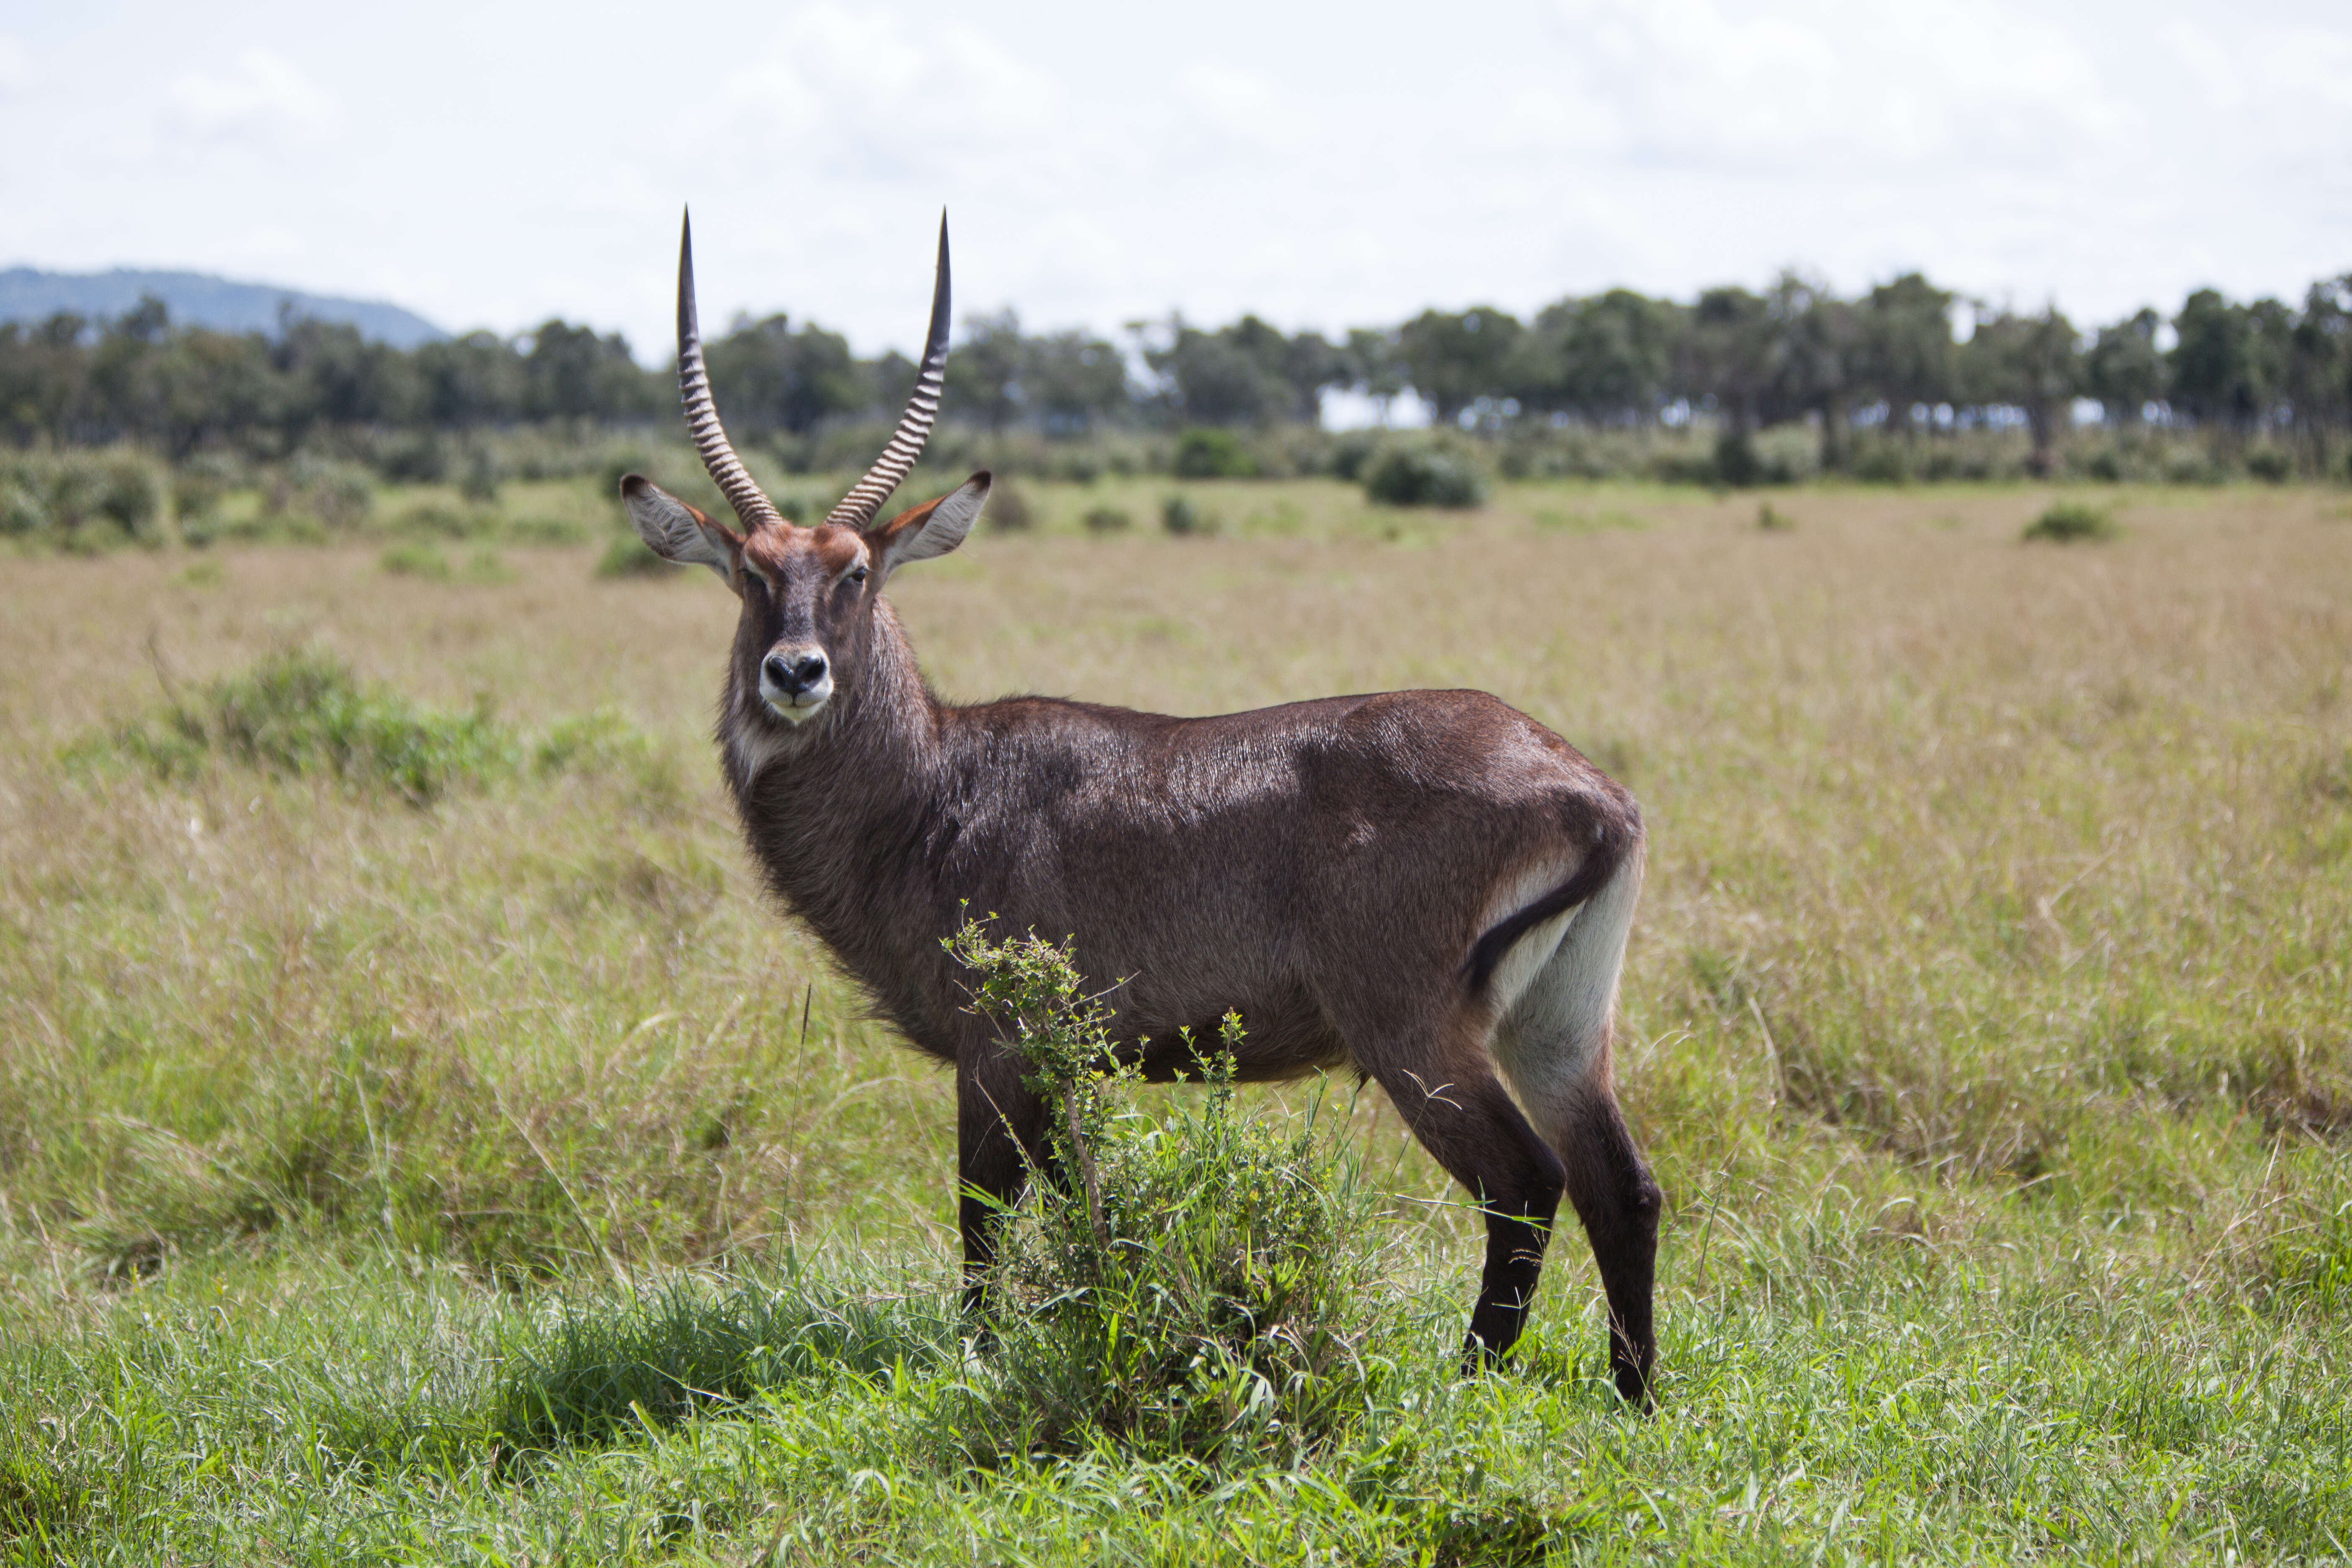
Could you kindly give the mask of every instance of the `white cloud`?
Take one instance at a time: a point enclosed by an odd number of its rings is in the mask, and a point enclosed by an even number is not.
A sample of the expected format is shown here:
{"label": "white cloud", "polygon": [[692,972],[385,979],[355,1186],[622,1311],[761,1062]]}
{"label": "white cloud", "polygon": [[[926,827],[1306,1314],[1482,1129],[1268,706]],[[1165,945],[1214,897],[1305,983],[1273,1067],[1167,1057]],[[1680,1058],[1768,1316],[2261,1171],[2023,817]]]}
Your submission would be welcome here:
{"label": "white cloud", "polygon": [[[553,311],[624,331],[649,356],[666,343],[677,205],[694,201],[707,321],[783,308],[846,332],[862,352],[915,345],[939,205],[954,213],[959,307],[1015,306],[1033,327],[1239,313],[1331,331],[1478,301],[1518,311],[1615,282],[1678,295],[1801,264],[1851,289],[1915,266],[1966,293],[2059,304],[2095,323],[2210,282],[2239,297],[2293,293],[2352,259],[2352,17],[2332,0],[1557,0],[1448,14],[1416,0],[1362,0],[1341,23],[1303,0],[1198,0],[1183,14],[1053,0],[951,7],[909,0],[707,0],[684,27],[638,0],[422,0],[395,10],[252,0],[226,45],[215,15],[170,0],[119,0],[6,23],[19,46],[0,45],[0,145],[43,151],[0,163],[10,258],[59,267],[178,263],[398,299],[454,326],[524,327]],[[116,89],[93,95],[53,60],[105,58]]]}
{"label": "white cloud", "polygon": [[1875,0],[1824,0],[1764,8],[1722,0],[1555,0],[1556,36],[1571,65],[1571,90],[1608,105],[1620,129],[1614,150],[1626,156],[1668,163],[1757,167],[1803,158],[1830,158],[1849,168],[1949,156],[2038,159],[2048,156],[2053,142],[2112,142],[2133,122],[2132,112],[2103,82],[2094,59],[2061,27],[2039,16],[1949,0],[1889,5]]}
{"label": "white cloud", "polygon": [[731,163],[782,157],[826,177],[898,183],[937,181],[952,169],[1032,139],[1050,120],[1054,94],[1049,81],[974,29],[960,24],[916,29],[884,9],[849,9],[829,4],[802,8],[777,26],[767,44],[720,79],[720,136],[696,138]]}
{"label": "white cloud", "polygon": [[166,98],[165,121],[168,131],[206,141],[274,142],[296,136],[313,136],[334,130],[339,119],[333,100],[288,59],[268,49],[249,47],[240,51],[226,69],[184,71],[173,80]]}

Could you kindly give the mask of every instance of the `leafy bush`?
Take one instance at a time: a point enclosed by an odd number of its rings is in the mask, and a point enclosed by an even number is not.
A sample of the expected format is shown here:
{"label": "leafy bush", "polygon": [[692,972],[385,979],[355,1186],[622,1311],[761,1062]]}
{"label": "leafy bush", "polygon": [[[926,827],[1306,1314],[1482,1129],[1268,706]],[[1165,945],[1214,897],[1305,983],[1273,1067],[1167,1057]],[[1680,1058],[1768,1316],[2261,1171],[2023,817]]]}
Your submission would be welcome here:
{"label": "leafy bush", "polygon": [[1380,441],[1377,433],[1367,430],[1356,430],[1339,435],[1332,443],[1327,459],[1328,470],[1332,477],[1349,483],[1360,482],[1366,468],[1380,449]]}
{"label": "leafy bush", "polygon": [[183,541],[198,548],[210,542],[214,535],[213,524],[229,490],[236,487],[244,479],[242,464],[227,454],[198,454],[182,464],[172,476],[173,506]]}
{"label": "leafy bush", "polygon": [[379,567],[389,574],[411,576],[436,582],[446,582],[451,575],[450,563],[438,549],[424,542],[408,542],[395,545],[386,550],[379,559]]}
{"label": "leafy bush", "polygon": [[2245,468],[2251,476],[2266,483],[2283,484],[2294,478],[2294,465],[2292,454],[2284,449],[2273,447],[2262,447],[2250,451],[2244,458]]}
{"label": "leafy bush", "polygon": [[1796,526],[1795,520],[1790,515],[1776,509],[1769,501],[1759,505],[1757,521],[1757,528],[1762,531],[1792,531]]}
{"label": "leafy bush", "polygon": [[2207,452],[2196,446],[2183,445],[2174,448],[2167,455],[2164,464],[2164,478],[2168,483],[2218,485],[2227,481],[2227,470]]}
{"label": "leafy bush", "polygon": [[602,578],[651,577],[668,578],[681,569],[651,551],[635,532],[614,538],[596,563],[593,575]]}
{"label": "leafy bush", "polygon": [[485,509],[466,510],[436,501],[424,501],[406,508],[393,520],[395,527],[404,531],[428,534],[452,539],[486,538],[498,531],[498,513]]}
{"label": "leafy bush", "polygon": [[373,468],[389,483],[440,483],[447,480],[454,463],[448,439],[437,430],[405,434],[388,441],[373,454]]}
{"label": "leafy bush", "polygon": [[1761,481],[1762,474],[1752,435],[1744,429],[1726,429],[1717,438],[1713,455],[1716,483],[1735,488],[1748,488]]}
{"label": "leafy bush", "polygon": [[[388,789],[422,806],[459,787],[479,787],[529,770],[539,775],[627,772],[646,792],[667,789],[663,758],[627,719],[608,709],[556,721],[534,741],[481,709],[457,713],[418,706],[390,689],[362,682],[343,661],[321,651],[306,648],[268,656],[246,672],[225,677],[103,739],[78,744],[70,753],[86,760],[102,752],[127,756],[169,780],[194,776],[213,758],[287,776],[331,775],[358,789]],[[483,571],[479,557],[467,567],[469,576]]]}
{"label": "leafy bush", "polygon": [[1372,463],[1364,480],[1368,499],[1386,505],[1468,508],[1484,504],[1485,485],[1476,469],[1465,460],[1445,451],[1422,448],[1391,447]]}
{"label": "leafy bush", "polygon": [[118,737],[123,750],[168,778],[192,774],[210,754],[272,773],[291,775],[330,774],[357,787],[393,789],[417,805],[428,804],[459,784],[477,784],[514,769],[519,749],[512,732],[482,710],[456,714],[416,707],[393,691],[363,685],[341,659],[303,648],[266,658],[248,672],[216,680],[192,700],[175,701],[160,719],[133,724]]}
{"label": "leafy bush", "polygon": [[486,444],[476,444],[467,453],[460,481],[460,491],[467,500],[488,505],[497,500],[504,467],[496,449]]}
{"label": "leafy bush", "polygon": [[1132,519],[1127,511],[1115,507],[1100,506],[1088,510],[1084,520],[1085,526],[1089,532],[1100,535],[1127,531],[1132,525]]}
{"label": "leafy bush", "polygon": [[1818,435],[1806,425],[1791,424],[1761,431],[1753,440],[1754,479],[1757,483],[1770,485],[1790,485],[1802,483],[1818,476],[1821,468],[1821,446]]}
{"label": "leafy bush", "polygon": [[1181,492],[1171,495],[1164,500],[1161,510],[1163,529],[1170,534],[1179,536],[1206,535],[1217,532],[1221,523],[1214,513],[1198,505]]}
{"label": "leafy bush", "polygon": [[2021,538],[2025,542],[2043,542],[2065,543],[2112,539],[2118,531],[2105,511],[2083,502],[2068,501],[2053,504],[2023,530]]}
{"label": "leafy bush", "polygon": [[1349,1311],[1366,1282],[1359,1254],[1344,1244],[1352,1187],[1307,1128],[1280,1128],[1237,1112],[1233,1082],[1242,1021],[1228,1014],[1219,1048],[1197,1058],[1208,1091],[1157,1121],[1136,1108],[1137,1068],[1116,1062],[1108,1031],[1113,1014],[1083,986],[1068,952],[1034,935],[996,942],[971,921],[946,945],[972,975],[973,1007],[992,1018],[1031,1069],[1030,1086],[1046,1097],[1053,1170],[1013,1216],[990,1287],[999,1336],[997,1388],[979,1399],[964,1436],[982,1455],[1064,1449],[1099,1436],[1139,1448],[1210,1458],[1304,1451],[1364,1405],[1368,1389]]}
{"label": "leafy bush", "polygon": [[1171,465],[1172,474],[1179,479],[1253,478],[1262,471],[1258,460],[1233,432],[1220,428],[1194,427],[1184,430],[1179,437]]}
{"label": "leafy bush", "polygon": [[1026,496],[1009,481],[1000,481],[992,489],[987,500],[985,514],[992,528],[998,531],[1019,532],[1030,531],[1035,524],[1035,514]]}
{"label": "leafy bush", "polygon": [[365,523],[373,511],[375,489],[369,470],[356,465],[302,452],[264,485],[264,512],[269,519],[290,522],[297,536],[308,531],[305,524],[331,534],[353,531]]}
{"label": "leafy bush", "polygon": [[166,491],[163,469],[154,461],[127,447],[0,457],[0,535],[79,552],[125,543],[160,544]]}

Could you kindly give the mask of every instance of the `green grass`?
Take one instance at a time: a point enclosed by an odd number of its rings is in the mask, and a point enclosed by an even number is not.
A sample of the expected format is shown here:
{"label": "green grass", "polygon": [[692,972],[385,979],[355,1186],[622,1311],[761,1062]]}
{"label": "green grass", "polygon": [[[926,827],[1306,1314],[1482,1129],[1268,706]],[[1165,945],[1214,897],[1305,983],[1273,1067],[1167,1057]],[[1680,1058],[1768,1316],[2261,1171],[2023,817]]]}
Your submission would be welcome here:
{"label": "green grass", "polygon": [[[2341,1559],[2352,1551],[2352,538],[2326,491],[2118,492],[2119,539],[2092,552],[2020,549],[2050,489],[1812,488],[1777,498],[1803,526],[1761,532],[1754,499],[1580,484],[1501,486],[1484,512],[1388,522],[1343,485],[1188,480],[1227,531],[1172,540],[1154,527],[1165,479],[1031,487],[1036,525],[900,574],[891,594],[942,690],[1046,689],[1190,712],[1403,683],[1486,686],[1559,729],[1641,795],[1654,856],[1627,973],[1622,1092],[1664,1186],[1659,1412],[1635,1416],[1607,1389],[1597,1299],[1580,1236],[1563,1231],[1522,1353],[1501,1377],[1454,1379],[1478,1228],[1374,1090],[1312,1083],[1242,1103],[1305,1122],[1360,1187],[1345,1245],[1349,1399],[1333,1425],[1211,1452],[1067,1427],[1036,1443],[1034,1363],[974,1352],[952,1308],[952,1086],[898,1047],[756,888],[717,783],[706,731],[733,603],[706,574],[599,580],[595,543],[507,552],[508,585],[386,574],[369,543],[20,560],[0,601],[0,1562],[1364,1562]],[[435,758],[432,790],[401,784],[400,757]],[[1150,1091],[1154,1114],[1197,1104],[1198,1091]],[[184,742],[158,764],[125,734]],[[1139,525],[1090,535],[1103,506]]]}
{"label": "green grass", "polygon": [[2046,510],[2022,531],[2021,537],[2027,542],[2066,543],[2111,539],[2116,535],[2116,527],[2105,510],[2080,501],[2062,501]]}

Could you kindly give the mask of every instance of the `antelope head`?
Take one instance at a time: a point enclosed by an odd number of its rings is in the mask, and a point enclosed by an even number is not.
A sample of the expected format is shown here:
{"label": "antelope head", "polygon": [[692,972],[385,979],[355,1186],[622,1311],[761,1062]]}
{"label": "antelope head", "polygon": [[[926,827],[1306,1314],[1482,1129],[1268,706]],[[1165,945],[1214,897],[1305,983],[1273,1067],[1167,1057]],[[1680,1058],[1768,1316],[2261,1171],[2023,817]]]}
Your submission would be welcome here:
{"label": "antelope head", "polygon": [[918,380],[894,435],[875,464],[816,527],[803,528],[786,520],[756,485],[732,449],[716,410],[698,332],[691,255],[690,218],[682,229],[677,304],[678,370],[686,422],[704,466],[735,513],[737,527],[706,514],[633,473],[621,480],[622,496],[633,522],[648,547],[668,561],[709,566],[737,595],[742,605],[733,650],[731,718],[751,724],[797,728],[819,717],[857,679],[876,605],[887,576],[898,564],[947,553],[961,542],[981,514],[992,480],[984,470],[950,493],[877,522],[879,510],[914,466],[938,414],[949,341],[950,287],[947,227],[942,216],[932,310]]}

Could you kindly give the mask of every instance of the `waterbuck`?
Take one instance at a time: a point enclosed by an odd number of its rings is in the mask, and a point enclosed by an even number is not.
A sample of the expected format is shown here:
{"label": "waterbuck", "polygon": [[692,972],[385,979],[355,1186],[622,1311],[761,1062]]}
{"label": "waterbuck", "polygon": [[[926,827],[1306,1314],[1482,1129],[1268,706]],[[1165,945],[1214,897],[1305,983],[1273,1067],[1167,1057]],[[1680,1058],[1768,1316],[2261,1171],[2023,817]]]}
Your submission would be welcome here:
{"label": "waterbuck", "polygon": [[1184,719],[1036,696],[955,707],[932,695],[884,590],[894,570],[960,546],[981,515],[992,479],[982,471],[949,494],[880,521],[879,510],[913,467],[937,413],[949,343],[950,268],[943,217],[928,340],[911,399],[882,457],[817,527],[787,522],[733,454],[714,405],[698,331],[689,225],[680,238],[678,361],[686,423],[738,526],[706,515],[633,474],[621,486],[635,527],[657,554],[713,569],[741,599],[717,729],[725,777],[765,882],[819,936],[891,1025],[956,1073],[964,1265],[974,1295],[994,1252],[993,1225],[1045,1157],[1044,1109],[1007,1046],[967,1006],[964,980],[941,944],[969,911],[992,911],[1011,931],[1074,936],[1075,959],[1117,1010],[1113,1037],[1131,1042],[1147,1076],[1164,1080],[1194,1064],[1178,1031],[1211,1040],[1228,1008],[1245,1021],[1239,1077],[1262,1081],[1343,1068],[1377,1079],[1425,1148],[1479,1203],[1489,1232],[1483,1278],[1463,1354],[1470,1368],[1502,1355],[1521,1332],[1562,1191],[1583,1221],[1607,1297],[1615,1387],[1629,1400],[1647,1400],[1654,1352],[1652,1298],[1659,1193],[1630,1137],[1612,1091],[1612,1029],[1622,959],[1643,876],[1644,832],[1631,795],[1543,726],[1484,692],[1421,690],[1337,697],[1223,716]]}

